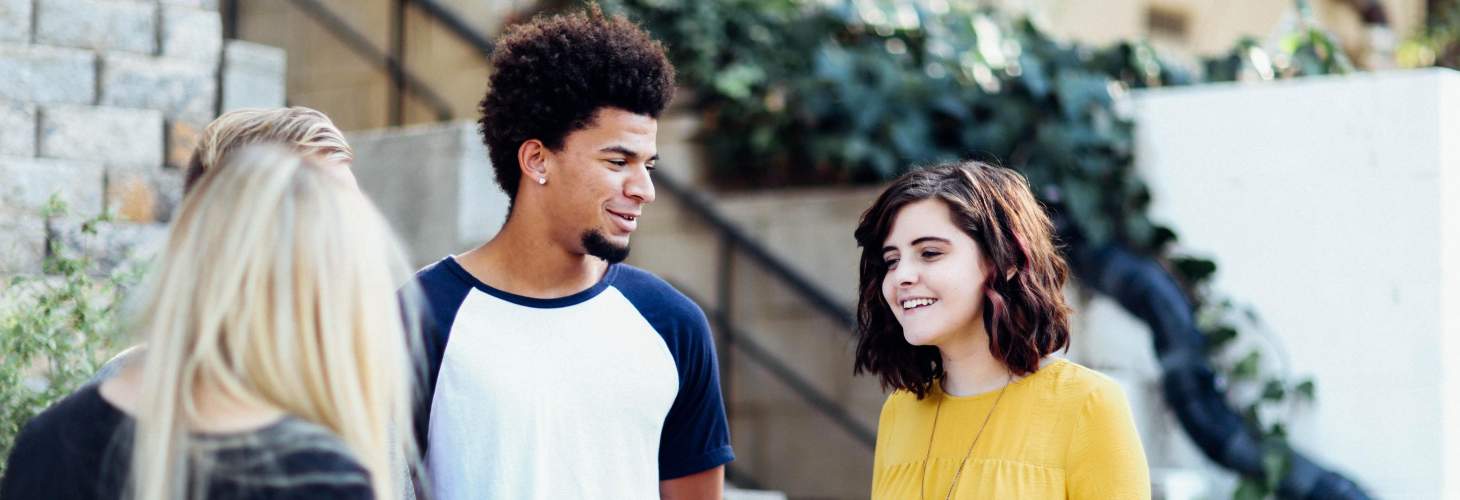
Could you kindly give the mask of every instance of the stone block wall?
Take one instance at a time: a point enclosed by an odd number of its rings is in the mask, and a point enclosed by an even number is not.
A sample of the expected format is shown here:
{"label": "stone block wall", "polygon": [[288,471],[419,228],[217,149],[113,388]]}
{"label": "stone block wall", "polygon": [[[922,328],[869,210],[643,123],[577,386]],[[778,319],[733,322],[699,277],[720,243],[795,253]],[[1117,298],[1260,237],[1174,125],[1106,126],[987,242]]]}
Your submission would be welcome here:
{"label": "stone block wall", "polygon": [[[38,273],[50,241],[75,242],[77,222],[108,211],[116,220],[106,231],[83,244],[84,251],[113,265],[138,248],[155,248],[180,202],[184,168],[204,126],[220,112],[245,107],[283,106],[285,56],[281,50],[255,44],[225,40],[216,0],[0,0],[0,257],[0,275]],[[42,220],[41,209],[53,195],[68,204],[68,214],[61,220]]]}

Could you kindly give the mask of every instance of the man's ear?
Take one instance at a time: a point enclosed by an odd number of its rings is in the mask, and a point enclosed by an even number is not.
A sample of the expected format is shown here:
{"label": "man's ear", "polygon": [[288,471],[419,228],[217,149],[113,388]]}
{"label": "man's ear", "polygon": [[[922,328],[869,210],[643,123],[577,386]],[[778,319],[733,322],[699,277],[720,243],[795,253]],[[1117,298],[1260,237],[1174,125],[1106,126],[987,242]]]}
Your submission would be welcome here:
{"label": "man's ear", "polygon": [[536,139],[530,139],[520,144],[517,156],[522,175],[524,181],[533,184],[542,184],[544,180],[548,179],[552,152],[544,143]]}

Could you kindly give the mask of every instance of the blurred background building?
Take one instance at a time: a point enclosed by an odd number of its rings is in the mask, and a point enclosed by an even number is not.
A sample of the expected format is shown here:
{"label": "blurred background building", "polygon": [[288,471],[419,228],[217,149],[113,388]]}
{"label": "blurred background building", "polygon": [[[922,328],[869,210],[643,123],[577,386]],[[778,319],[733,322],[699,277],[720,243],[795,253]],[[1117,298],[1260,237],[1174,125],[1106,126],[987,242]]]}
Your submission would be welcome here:
{"label": "blurred background building", "polygon": [[[768,62],[760,70],[721,59],[705,71],[679,61],[686,84],[661,123],[659,195],[634,240],[631,262],[662,275],[703,305],[716,329],[737,459],[730,469],[733,484],[797,498],[866,498],[870,484],[873,434],[884,394],[873,379],[851,376],[857,252],[850,232],[883,183],[925,149],[995,159],[1021,169],[1096,247],[1121,241],[1197,303],[1192,329],[1216,374],[1211,382],[1241,429],[1192,431],[1193,393],[1184,393],[1173,338],[1106,279],[1111,273],[1087,266],[1067,293],[1079,312],[1070,357],[1116,378],[1129,395],[1150,463],[1156,498],[1324,497],[1316,470],[1345,477],[1381,498],[1460,498],[1460,368],[1460,317],[1448,306],[1460,292],[1460,150],[1444,141],[1460,131],[1460,78],[1447,69],[1390,71],[1453,62],[1454,3],[1434,0],[1002,0],[987,2],[947,0],[729,0],[712,2],[606,2],[659,30],[667,19],[775,29],[778,17],[824,8],[868,40],[880,56],[847,44],[853,61],[898,61],[941,15],[967,14],[977,46],[956,48],[954,83],[931,95],[866,94],[924,104],[957,90],[970,115],[902,127],[892,110],[871,120],[893,122],[884,130],[826,132],[839,142],[811,155],[803,171],[785,171],[781,141],[811,150],[828,120],[782,123],[761,143],[720,105],[730,101],[760,103],[759,118],[812,113],[815,105]],[[422,265],[488,239],[506,214],[473,122],[488,77],[491,40],[513,22],[579,5],[573,1],[361,0],[0,0],[0,272],[39,274],[51,243],[70,243],[81,218],[107,209],[122,219],[85,248],[108,265],[157,240],[178,200],[180,170],[199,128],[219,112],[246,106],[306,105],[323,111],[352,135],[360,184],[386,211]],[[38,216],[50,194],[58,193],[80,212],[59,221]],[[971,130],[956,147],[929,138],[951,125]],[[693,34],[656,30],[674,50],[690,48]],[[750,52],[766,42],[751,30],[726,39]],[[1320,469],[1303,469],[1282,458],[1289,443]],[[932,64],[913,68],[912,80],[948,80]],[[724,150],[757,150],[750,165],[726,162]],[[835,58],[809,53],[788,55],[827,64]],[[1038,140],[1000,139],[1033,131]]]}

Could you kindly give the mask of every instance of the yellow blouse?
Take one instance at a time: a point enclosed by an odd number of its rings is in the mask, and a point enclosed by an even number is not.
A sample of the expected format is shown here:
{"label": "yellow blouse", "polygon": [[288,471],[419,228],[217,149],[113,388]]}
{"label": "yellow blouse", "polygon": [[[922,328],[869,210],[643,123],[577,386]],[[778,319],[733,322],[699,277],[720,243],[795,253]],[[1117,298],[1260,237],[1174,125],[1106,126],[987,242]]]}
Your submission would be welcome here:
{"label": "yellow blouse", "polygon": [[[1055,360],[1031,375],[1009,384],[963,470],[952,497],[960,499],[1150,499],[1151,493],[1147,462],[1124,393],[1116,382],[1095,371],[1066,360]],[[897,391],[888,397],[881,412],[874,461],[872,499],[917,500],[922,482],[928,499],[944,500],[961,461],[998,395],[998,390],[968,397],[948,396],[935,383],[931,392],[920,401],[911,392]],[[930,434],[939,399],[943,400],[929,455]]]}

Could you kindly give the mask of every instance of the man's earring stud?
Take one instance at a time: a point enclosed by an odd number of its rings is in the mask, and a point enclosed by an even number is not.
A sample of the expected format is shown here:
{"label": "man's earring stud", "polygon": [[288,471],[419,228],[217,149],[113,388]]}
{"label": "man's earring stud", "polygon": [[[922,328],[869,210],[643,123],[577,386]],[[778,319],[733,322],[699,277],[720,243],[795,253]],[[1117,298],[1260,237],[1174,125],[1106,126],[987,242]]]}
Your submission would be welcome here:
{"label": "man's earring stud", "polygon": [[544,177],[539,177],[537,180],[539,185],[545,185],[546,183],[546,178]]}

